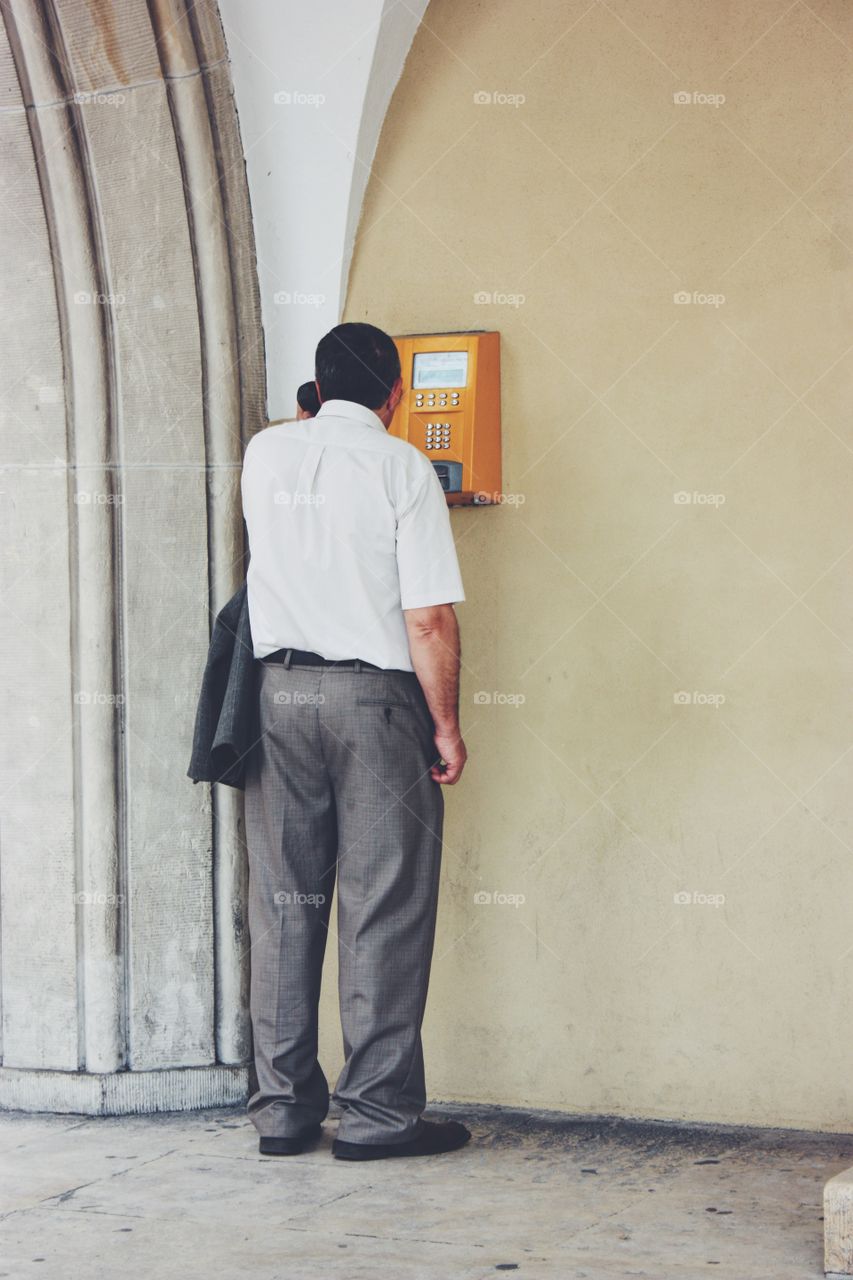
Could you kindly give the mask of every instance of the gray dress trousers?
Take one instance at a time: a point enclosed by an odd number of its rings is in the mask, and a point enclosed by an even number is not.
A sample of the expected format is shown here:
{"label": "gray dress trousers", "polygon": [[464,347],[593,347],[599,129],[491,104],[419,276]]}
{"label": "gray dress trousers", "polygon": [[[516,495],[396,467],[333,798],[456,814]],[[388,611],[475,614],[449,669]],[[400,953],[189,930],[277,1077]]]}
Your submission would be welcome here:
{"label": "gray dress trousers", "polygon": [[421,1032],[435,932],[444,805],[441,786],[428,776],[436,755],[431,714],[415,674],[397,671],[259,663],[260,739],[247,771],[245,812],[250,874],[251,1007],[258,1088],[249,1100],[249,1115],[261,1135],[291,1137],[327,1116],[329,1087],[318,1060],[318,999],[333,890],[337,879],[340,1007],[345,1063],[333,1096],[342,1109],[339,1137],[355,1143],[401,1142],[413,1137],[426,1101]]}

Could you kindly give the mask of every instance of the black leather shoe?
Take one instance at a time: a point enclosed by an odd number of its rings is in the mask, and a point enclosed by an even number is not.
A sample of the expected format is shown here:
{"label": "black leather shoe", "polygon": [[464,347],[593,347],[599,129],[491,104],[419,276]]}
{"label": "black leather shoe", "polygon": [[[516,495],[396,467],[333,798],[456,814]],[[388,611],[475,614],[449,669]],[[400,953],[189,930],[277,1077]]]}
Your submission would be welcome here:
{"label": "black leather shoe", "polygon": [[375,1144],[353,1143],[338,1139],[333,1142],[332,1150],[335,1158],[356,1161],[362,1161],[411,1156],[430,1156],[458,1150],[470,1140],[471,1132],[458,1121],[432,1122],[422,1120],[415,1136],[408,1141],[394,1144]]}
{"label": "black leather shoe", "polygon": [[317,1123],[302,1131],[299,1135],[292,1137],[261,1136],[259,1142],[259,1150],[261,1155],[270,1156],[288,1156],[301,1154],[318,1139],[321,1133],[321,1125]]}

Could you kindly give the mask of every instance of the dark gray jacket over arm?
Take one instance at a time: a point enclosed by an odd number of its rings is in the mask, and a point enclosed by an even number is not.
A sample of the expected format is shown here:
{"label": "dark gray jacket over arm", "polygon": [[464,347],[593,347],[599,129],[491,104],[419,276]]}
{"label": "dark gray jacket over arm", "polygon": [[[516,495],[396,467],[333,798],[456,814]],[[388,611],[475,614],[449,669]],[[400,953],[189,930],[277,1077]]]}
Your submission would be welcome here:
{"label": "dark gray jacket over arm", "polygon": [[191,758],[187,775],[194,781],[218,782],[240,789],[244,789],[247,760],[258,736],[258,692],[246,587],[245,583],[222,609],[215,619],[197,708]]}

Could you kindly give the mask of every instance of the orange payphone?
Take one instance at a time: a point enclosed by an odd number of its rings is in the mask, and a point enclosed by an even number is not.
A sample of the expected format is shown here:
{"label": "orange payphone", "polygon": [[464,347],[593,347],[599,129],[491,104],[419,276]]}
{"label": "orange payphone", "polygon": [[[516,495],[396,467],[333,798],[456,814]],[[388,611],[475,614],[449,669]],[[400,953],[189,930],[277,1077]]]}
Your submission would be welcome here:
{"label": "orange payphone", "polygon": [[498,332],[473,331],[423,335],[410,335],[394,338],[400,355],[403,394],[389,431],[423,451],[433,464],[450,505],[487,505],[500,502],[501,478],[500,391],[500,353]]}

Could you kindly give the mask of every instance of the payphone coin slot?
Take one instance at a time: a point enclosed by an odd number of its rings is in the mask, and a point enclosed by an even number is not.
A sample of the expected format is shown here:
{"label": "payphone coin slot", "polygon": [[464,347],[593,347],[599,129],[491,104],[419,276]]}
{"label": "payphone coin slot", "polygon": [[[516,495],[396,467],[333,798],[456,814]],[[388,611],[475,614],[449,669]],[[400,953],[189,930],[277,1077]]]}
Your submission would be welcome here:
{"label": "payphone coin slot", "polygon": [[458,462],[432,462],[442,488],[445,492],[452,493],[462,492],[462,464]]}

